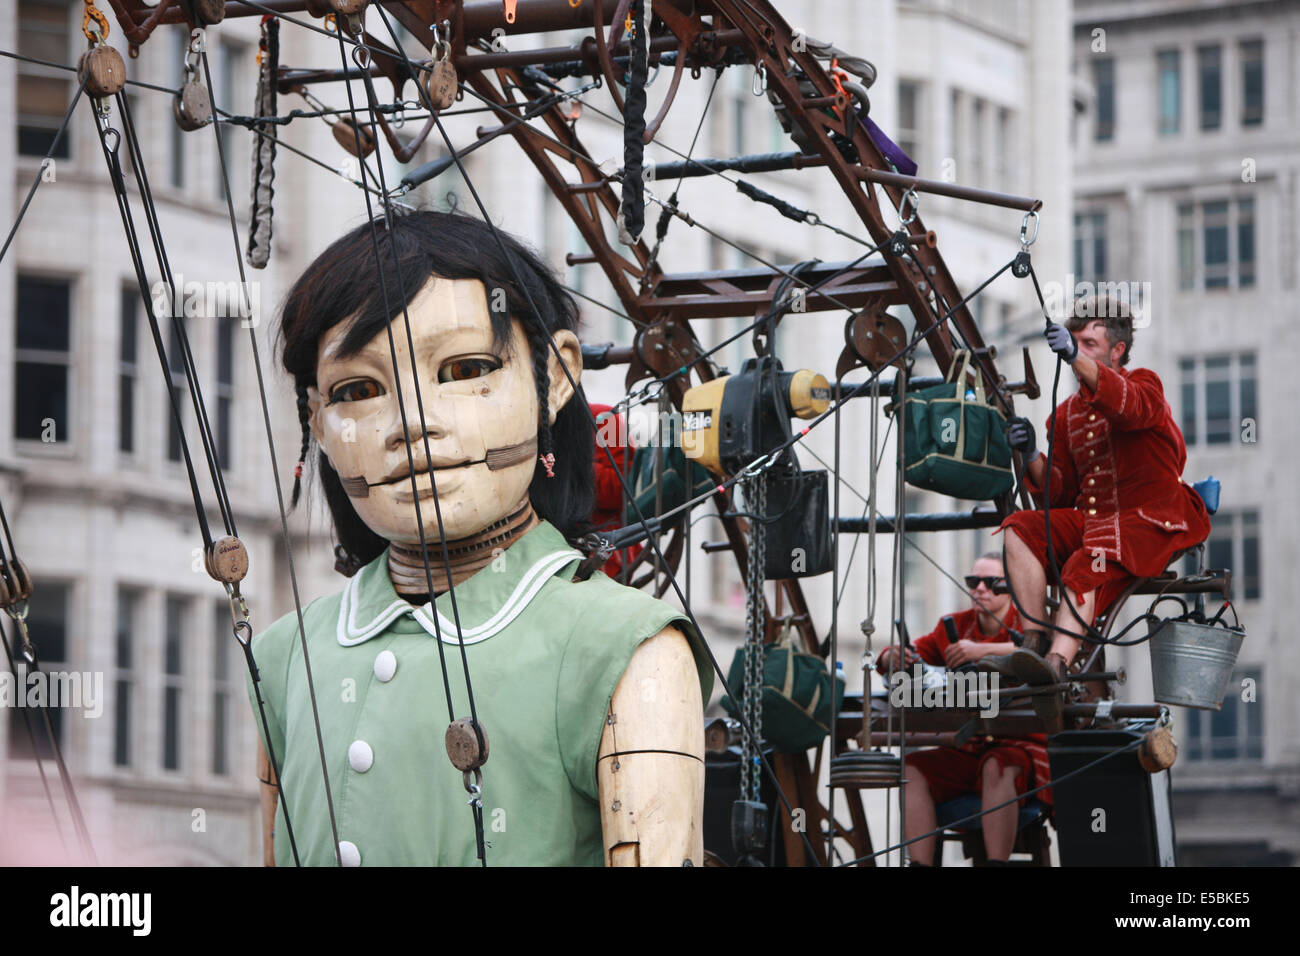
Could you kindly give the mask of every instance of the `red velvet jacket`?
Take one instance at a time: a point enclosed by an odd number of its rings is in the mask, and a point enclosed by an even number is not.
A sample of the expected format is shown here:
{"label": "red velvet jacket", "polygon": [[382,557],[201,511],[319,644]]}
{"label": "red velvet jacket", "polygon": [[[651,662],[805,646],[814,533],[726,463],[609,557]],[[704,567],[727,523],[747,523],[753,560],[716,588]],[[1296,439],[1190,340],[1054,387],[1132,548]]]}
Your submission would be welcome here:
{"label": "red velvet jacket", "polygon": [[[1083,549],[1091,554],[1099,550],[1133,574],[1146,577],[1164,573],[1174,553],[1202,542],[1210,532],[1209,516],[1199,495],[1181,477],[1187,459],[1183,436],[1175,422],[1158,376],[1149,369],[1115,370],[1099,365],[1096,391],[1083,385],[1054,411],[1047,424],[1049,442],[1059,413],[1066,422],[1054,446],[1050,479],[1051,507],[1077,507],[1084,515]],[[1026,476],[1026,485],[1041,506],[1043,489]]]}

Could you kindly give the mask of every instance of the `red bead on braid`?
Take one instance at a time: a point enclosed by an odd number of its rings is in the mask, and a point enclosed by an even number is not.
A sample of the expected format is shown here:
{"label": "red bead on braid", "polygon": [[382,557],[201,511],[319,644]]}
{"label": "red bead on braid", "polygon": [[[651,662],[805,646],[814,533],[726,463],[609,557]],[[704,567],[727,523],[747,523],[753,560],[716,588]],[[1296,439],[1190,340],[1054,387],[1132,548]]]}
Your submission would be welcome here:
{"label": "red bead on braid", "polygon": [[301,460],[297,463],[294,473],[295,478],[301,478],[303,471],[305,462]]}
{"label": "red bead on braid", "polygon": [[555,457],[553,453],[539,454],[539,458],[546,470],[548,478],[555,478],[553,468],[555,461]]}

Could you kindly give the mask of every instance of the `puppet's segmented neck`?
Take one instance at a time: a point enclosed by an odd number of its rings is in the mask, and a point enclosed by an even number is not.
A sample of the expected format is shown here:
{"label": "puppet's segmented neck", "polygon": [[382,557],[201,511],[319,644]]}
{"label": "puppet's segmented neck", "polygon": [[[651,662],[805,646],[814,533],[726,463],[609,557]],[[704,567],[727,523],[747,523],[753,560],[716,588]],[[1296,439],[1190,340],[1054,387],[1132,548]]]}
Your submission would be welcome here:
{"label": "puppet's segmented neck", "polygon": [[[540,522],[529,501],[526,497],[512,513],[471,536],[448,542],[446,548],[431,546],[427,550],[435,594],[440,594],[459,584],[490,563],[499,551],[506,549]],[[428,600],[428,583],[423,555],[419,546],[392,542],[388,554],[388,570],[396,592],[408,601],[421,604]],[[451,572],[449,584],[447,573],[448,564]]]}

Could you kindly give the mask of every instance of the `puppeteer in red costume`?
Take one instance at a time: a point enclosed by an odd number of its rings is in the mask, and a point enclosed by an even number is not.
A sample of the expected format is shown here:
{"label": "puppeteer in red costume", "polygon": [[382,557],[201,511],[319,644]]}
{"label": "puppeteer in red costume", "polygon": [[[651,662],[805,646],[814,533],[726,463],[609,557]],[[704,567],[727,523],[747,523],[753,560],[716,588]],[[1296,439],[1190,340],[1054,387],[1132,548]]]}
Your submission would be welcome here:
{"label": "puppeteer in red costume", "polygon": [[[1076,654],[1083,628],[1066,602],[1071,602],[1081,619],[1090,625],[1136,577],[1160,576],[1178,553],[1203,541],[1210,531],[1209,515],[1198,493],[1182,479],[1187,450],[1157,375],[1149,369],[1126,369],[1133,340],[1132,318],[1123,303],[1103,299],[1081,302],[1065,326],[1052,323],[1046,333],[1054,352],[1070,366],[1081,386],[1050,415],[1047,434],[1052,453],[1050,476],[1045,455],[1036,452],[1032,426],[1023,419],[1012,419],[1008,432],[1012,446],[1026,455],[1026,485],[1041,505],[1045,482],[1049,487],[1051,541],[1064,593],[1051,642],[1028,620],[1024,648],[1013,655],[1009,670],[1031,684],[1049,683]],[[1045,512],[1019,511],[1007,517],[998,530],[1011,529],[1005,544],[1008,575],[1021,608],[1031,617],[1045,620],[1045,589],[1048,560]]]}
{"label": "puppeteer in red costume", "polygon": [[[930,866],[935,856],[935,837],[928,836],[937,826],[936,806],[971,792],[981,794],[982,826],[988,865],[1002,865],[1011,855],[1017,829],[1018,810],[1025,800],[1010,804],[1014,797],[1050,782],[1050,766],[1043,733],[1016,737],[975,736],[958,747],[939,747],[908,754],[907,768],[911,783],[906,789],[905,838],[910,841],[909,854],[913,866]],[[895,666],[895,655],[901,656],[904,669],[912,667],[918,659],[934,666],[954,669],[994,655],[1005,655],[1015,651],[1022,622],[1008,594],[1001,556],[988,553],[977,560],[965,581],[972,597],[972,608],[949,615],[910,648],[886,648],[877,665],[882,674]],[[1033,795],[1040,801],[1051,804],[1051,788]],[[950,636],[945,622],[950,617],[954,634]]]}

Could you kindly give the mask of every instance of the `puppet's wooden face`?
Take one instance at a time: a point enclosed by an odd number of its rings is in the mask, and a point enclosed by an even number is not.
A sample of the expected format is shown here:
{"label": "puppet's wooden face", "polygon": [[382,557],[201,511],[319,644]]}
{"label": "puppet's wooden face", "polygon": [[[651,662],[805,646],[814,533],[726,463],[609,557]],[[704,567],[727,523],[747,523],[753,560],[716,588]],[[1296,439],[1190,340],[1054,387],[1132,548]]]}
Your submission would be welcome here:
{"label": "puppet's wooden face", "polygon": [[[478,280],[432,277],[408,307],[415,357],[414,372],[404,324],[400,316],[391,324],[400,377],[395,379],[388,331],[379,332],[358,354],[343,359],[338,353],[348,323],[336,324],[319,342],[316,387],[309,390],[312,428],[363,522],[386,540],[418,545],[417,496],[427,542],[440,541],[432,491],[435,482],[445,541],[470,536],[509,514],[527,495],[537,461],[538,401],[529,347],[520,321],[513,320],[509,354],[494,348],[485,288]],[[554,355],[550,356],[550,422],[573,392]],[[555,341],[575,379],[581,370],[580,345],[572,332],[556,332]],[[413,493],[407,441],[417,477]],[[416,396],[416,374],[424,413],[422,424]],[[398,380],[408,433],[398,399]],[[425,434],[431,459],[425,455]]]}

